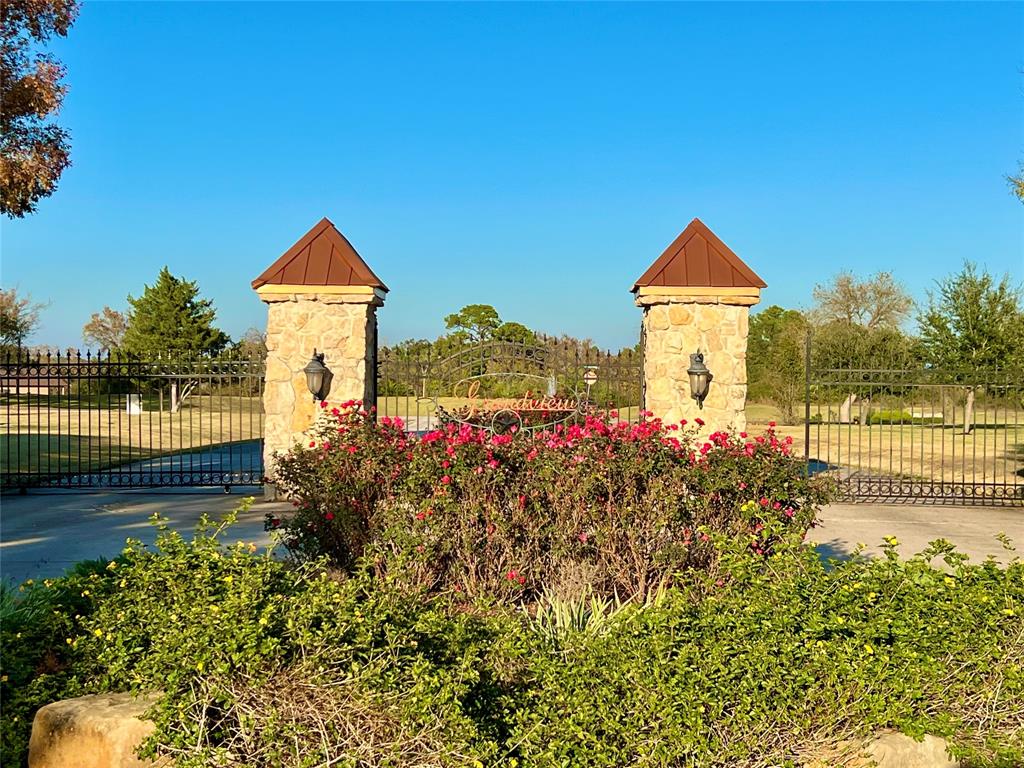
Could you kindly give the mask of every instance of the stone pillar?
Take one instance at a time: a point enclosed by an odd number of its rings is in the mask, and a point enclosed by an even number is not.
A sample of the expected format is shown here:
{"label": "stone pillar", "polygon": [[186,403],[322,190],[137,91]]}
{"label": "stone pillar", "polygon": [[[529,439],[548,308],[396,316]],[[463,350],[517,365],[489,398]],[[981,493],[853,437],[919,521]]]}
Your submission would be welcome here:
{"label": "stone pillar", "polygon": [[[645,408],[667,422],[704,420],[703,432],[745,429],[746,361],[749,307],[757,303],[766,284],[700,220],[695,218],[633,285],[636,303],[643,309]],[[701,352],[713,378],[702,409],[692,398],[687,371],[692,353]]]}
{"label": "stone pillar", "polygon": [[260,298],[268,304],[266,373],[263,399],[265,418],[264,466],[272,479],[272,455],[292,448],[312,424],[321,405],[309,394],[303,370],[315,351],[323,353],[325,365],[331,373],[326,399],[333,403],[362,399],[368,408],[372,403],[375,386],[373,364],[376,348],[376,308],[383,304],[383,299],[374,292],[352,293],[353,287],[344,293],[260,292]]}
{"label": "stone pillar", "polygon": [[[645,407],[667,422],[676,422],[684,418],[691,423],[700,417],[706,424],[705,432],[723,430],[741,431],[745,429],[745,404],[747,387],[746,358],[749,307],[759,300],[753,296],[716,294],[716,288],[702,288],[700,294],[667,293],[652,293],[659,289],[649,288],[638,292],[635,303],[643,308]],[[703,352],[705,364],[714,376],[702,410],[692,398],[687,371],[691,353]]]}
{"label": "stone pillar", "polygon": [[[348,240],[325,217],[251,283],[262,301],[268,305],[266,373],[264,395],[264,472],[271,482],[274,476],[273,455],[293,449],[312,425],[320,406],[308,390],[304,370],[315,352],[322,353],[329,373],[324,399],[336,404],[349,400],[362,400],[367,408],[375,404],[376,309],[382,305],[388,289],[361,258]],[[268,497],[276,494],[272,485],[267,486]]]}

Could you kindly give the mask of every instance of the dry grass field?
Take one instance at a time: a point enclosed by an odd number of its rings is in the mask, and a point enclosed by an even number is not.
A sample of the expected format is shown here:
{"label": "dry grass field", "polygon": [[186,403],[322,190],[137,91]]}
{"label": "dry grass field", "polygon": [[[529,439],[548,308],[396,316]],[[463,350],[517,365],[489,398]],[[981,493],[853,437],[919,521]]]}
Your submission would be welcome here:
{"label": "dry grass field", "polygon": [[260,438],[262,434],[262,403],[258,397],[195,395],[188,398],[177,413],[150,409],[153,404],[147,402],[147,410],[137,415],[127,414],[123,397],[72,408],[60,407],[43,399],[25,398],[0,402],[0,474],[24,472],[49,475],[96,470],[154,457]]}
{"label": "dry grass field", "polygon": [[[977,410],[974,430],[965,435],[962,424],[847,424],[823,423],[811,425],[809,456],[845,472],[873,476],[895,476],[909,478],[922,478],[949,483],[976,483],[1018,485],[1024,487],[1024,412],[1001,408]],[[779,412],[770,406],[754,405],[748,407],[748,423],[752,432],[779,418]],[[795,453],[804,454],[805,430],[804,424],[789,426],[780,424],[776,428],[779,433],[793,437]]]}
{"label": "dry grass field", "polygon": [[[47,403],[44,399],[0,402],[0,471],[51,474],[91,471],[150,458],[260,438],[262,434],[262,404],[258,397],[194,395],[175,414],[155,402],[147,402],[144,414],[128,415],[123,400],[88,402],[72,408]],[[1024,486],[1024,412],[1004,408],[994,409],[978,408],[975,429],[968,434],[957,424],[839,424],[826,422],[811,425],[809,456],[845,474],[931,479],[946,482],[992,483]],[[437,426],[436,405],[451,410],[469,403],[463,398],[420,399],[401,397],[380,397],[379,415],[401,418],[412,431]],[[746,412],[751,433],[758,432],[770,421],[779,421],[778,432],[793,438],[795,454],[804,454],[805,430],[803,424],[783,425],[777,408],[752,402]],[[619,408],[621,419],[636,420],[638,406]],[[811,413],[827,412],[827,405]]]}

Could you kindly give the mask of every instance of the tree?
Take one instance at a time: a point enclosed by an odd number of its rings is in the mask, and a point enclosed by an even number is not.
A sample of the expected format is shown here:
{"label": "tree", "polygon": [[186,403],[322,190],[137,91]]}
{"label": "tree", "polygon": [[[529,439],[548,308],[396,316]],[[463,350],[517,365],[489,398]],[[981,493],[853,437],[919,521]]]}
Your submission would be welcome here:
{"label": "tree", "polygon": [[465,333],[468,341],[477,342],[489,340],[493,335],[496,329],[501,326],[502,322],[498,313],[493,306],[484,304],[472,304],[463,307],[459,312],[448,315],[444,319],[447,329]]}
{"label": "tree", "polygon": [[813,297],[817,305],[812,313],[818,325],[838,321],[869,328],[897,328],[909,317],[914,305],[913,301],[901,284],[894,279],[891,273],[880,272],[864,280],[858,280],[851,272],[841,272],[827,285],[816,285],[813,291]]}
{"label": "tree", "polygon": [[217,353],[228,344],[228,337],[213,325],[216,313],[211,300],[200,298],[197,283],[173,276],[165,266],[153,286],[146,285],[142,296],[138,298],[128,297],[129,309],[126,329],[123,340],[123,349],[134,354],[157,354],[170,352],[189,353]]}
{"label": "tree", "polygon": [[782,421],[786,424],[795,424],[797,420],[797,408],[803,397],[805,382],[804,358],[806,337],[809,325],[803,314],[796,310],[788,310],[774,305],[751,317],[749,324],[747,359],[748,380],[751,399],[767,400],[780,409]]}
{"label": "tree", "polygon": [[514,342],[524,344],[529,344],[537,342],[537,337],[535,333],[524,325],[517,322],[504,322],[493,331],[493,339],[506,342]]}
{"label": "tree", "polygon": [[127,320],[124,314],[105,306],[101,312],[93,313],[89,321],[83,326],[82,335],[85,343],[95,345],[101,350],[108,351],[120,349],[123,343],[127,327]]}
{"label": "tree", "polygon": [[1007,181],[1013,194],[1024,204],[1024,164],[1021,164],[1019,176],[1008,176]]}
{"label": "tree", "polygon": [[53,193],[61,174],[69,164],[69,133],[47,119],[58,112],[66,92],[62,79],[65,73],[64,67],[50,55],[37,50],[54,35],[64,37],[77,15],[77,0],[4,0],[0,6],[0,122],[0,211],[11,217],[22,217],[34,211],[39,200]]}
{"label": "tree", "polygon": [[267,336],[266,332],[256,327],[251,327],[245,331],[242,338],[232,344],[234,353],[240,357],[252,360],[265,358],[267,354],[267,348],[266,344]]}
{"label": "tree", "polygon": [[[966,261],[961,272],[937,282],[937,292],[929,292],[928,307],[918,318],[922,344],[927,360],[935,367],[953,372],[971,372],[988,369],[1024,369],[1024,311],[1020,287],[1011,286],[1008,274],[997,284],[987,271],[979,272],[974,264]],[[974,427],[974,404],[976,387],[968,385],[964,413],[964,434],[969,433]]]}
{"label": "tree", "polygon": [[998,282],[986,271],[979,272],[973,263],[965,262],[961,272],[936,282],[936,290],[929,293],[928,306],[918,317],[922,343],[928,362],[939,368],[961,371],[985,369],[1024,367],[1024,312],[1021,289],[1012,285],[1007,274]]}
{"label": "tree", "polygon": [[39,324],[41,310],[45,308],[45,304],[33,303],[30,296],[19,297],[17,289],[0,289],[0,346],[6,349],[22,347],[27,338],[36,330]]}

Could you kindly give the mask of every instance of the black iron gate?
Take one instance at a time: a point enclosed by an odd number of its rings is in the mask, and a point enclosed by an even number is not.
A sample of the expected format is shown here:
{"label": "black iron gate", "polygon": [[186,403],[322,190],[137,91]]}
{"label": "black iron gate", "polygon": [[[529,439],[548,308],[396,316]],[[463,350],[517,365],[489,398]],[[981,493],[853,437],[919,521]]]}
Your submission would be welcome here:
{"label": "black iron gate", "polygon": [[805,452],[811,472],[827,472],[836,478],[846,499],[854,501],[934,501],[951,503],[1024,505],[1024,373],[1011,371],[951,371],[925,367],[816,367],[809,350],[807,357],[805,411]]}
{"label": "black iron gate", "polygon": [[516,412],[516,406],[531,398],[552,412],[538,415],[534,425],[557,419],[559,407],[564,415],[573,401],[592,411],[613,412],[625,420],[636,420],[643,405],[642,355],[634,349],[614,353],[602,351],[588,345],[541,338],[535,341],[493,341],[457,343],[446,349],[426,342],[381,348],[378,355],[376,380],[378,417],[399,418],[411,432],[433,429],[447,418],[460,419],[459,414],[487,407]]}
{"label": "black iron gate", "polygon": [[264,359],[225,355],[210,357],[157,356],[143,360],[114,355],[36,354],[20,351],[0,359],[0,482],[5,489],[35,487],[111,487],[220,486],[260,484],[263,477],[262,455]]}

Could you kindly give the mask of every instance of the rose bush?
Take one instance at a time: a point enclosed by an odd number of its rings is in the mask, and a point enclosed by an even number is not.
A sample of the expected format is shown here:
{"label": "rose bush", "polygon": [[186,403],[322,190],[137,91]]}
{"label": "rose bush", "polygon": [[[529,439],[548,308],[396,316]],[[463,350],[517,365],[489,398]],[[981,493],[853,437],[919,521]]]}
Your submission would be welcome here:
{"label": "rose bush", "polygon": [[589,414],[582,422],[535,432],[522,431],[497,434],[455,423],[418,435],[407,432],[399,419],[376,419],[355,401],[331,410],[325,405],[309,442],[276,459],[276,483],[297,505],[294,516],[267,519],[290,551],[301,557],[327,556],[335,565],[348,569],[365,554],[373,555],[380,569],[433,590],[526,601],[546,586],[562,594],[600,593],[643,597],[652,589],[672,583],[682,569],[715,567],[715,555],[703,530],[744,538],[756,553],[768,553],[780,536],[801,537],[813,523],[816,510],[830,495],[828,482],[807,476],[803,462],[791,456],[790,438],[780,439],[771,427],[764,435],[713,433],[702,441],[696,432],[702,424],[666,424],[647,413],[639,424]]}

